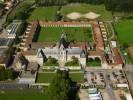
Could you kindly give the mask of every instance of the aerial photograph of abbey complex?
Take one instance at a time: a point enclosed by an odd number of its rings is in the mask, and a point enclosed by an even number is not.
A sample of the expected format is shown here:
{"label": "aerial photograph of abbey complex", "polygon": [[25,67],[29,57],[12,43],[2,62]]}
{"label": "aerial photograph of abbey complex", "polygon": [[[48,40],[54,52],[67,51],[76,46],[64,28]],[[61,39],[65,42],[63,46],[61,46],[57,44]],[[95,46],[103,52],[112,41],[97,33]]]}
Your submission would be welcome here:
{"label": "aerial photograph of abbey complex", "polygon": [[0,100],[133,100],[133,0],[0,0]]}

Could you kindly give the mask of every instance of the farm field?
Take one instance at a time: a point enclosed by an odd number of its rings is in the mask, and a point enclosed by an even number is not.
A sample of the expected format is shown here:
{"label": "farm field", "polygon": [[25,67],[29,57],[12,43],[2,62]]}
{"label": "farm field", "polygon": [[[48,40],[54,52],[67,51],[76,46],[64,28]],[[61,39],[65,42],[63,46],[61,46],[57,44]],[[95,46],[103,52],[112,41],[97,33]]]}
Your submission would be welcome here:
{"label": "farm field", "polygon": [[115,24],[116,28],[118,39],[121,45],[122,44],[124,43],[128,44],[132,44],[133,42],[133,29],[132,24],[133,26],[133,20],[123,20],[121,21],[117,23],[116,22],[116,26]]}
{"label": "farm field", "polygon": [[[37,83],[48,83],[52,82],[53,77],[54,79],[55,73],[50,72],[48,73],[42,73],[38,74],[37,81]],[[79,82],[83,82],[83,73],[69,73],[70,78],[74,81]]]}
{"label": "farm field", "polygon": [[66,15],[73,12],[76,12],[84,14],[91,12],[93,12],[97,14],[100,14],[102,16],[99,18],[106,19],[104,20],[112,19],[112,17],[111,12],[105,10],[105,9],[104,5],[96,5],[82,4],[76,4],[78,5],[74,4],[76,5],[72,4],[71,5],[63,6],[62,11],[63,15]]}
{"label": "farm field", "polygon": [[91,29],[89,27],[85,28],[79,27],[48,27],[44,28],[41,28],[40,33],[38,38],[38,42],[57,42],[61,39],[60,38],[63,31],[67,36],[68,41],[82,42],[86,40],[87,41],[92,41],[92,36]]}
{"label": "farm field", "polygon": [[49,20],[54,21],[58,8],[57,6],[52,6],[54,7],[38,7],[34,9],[29,18],[30,21],[39,19],[40,20]]}

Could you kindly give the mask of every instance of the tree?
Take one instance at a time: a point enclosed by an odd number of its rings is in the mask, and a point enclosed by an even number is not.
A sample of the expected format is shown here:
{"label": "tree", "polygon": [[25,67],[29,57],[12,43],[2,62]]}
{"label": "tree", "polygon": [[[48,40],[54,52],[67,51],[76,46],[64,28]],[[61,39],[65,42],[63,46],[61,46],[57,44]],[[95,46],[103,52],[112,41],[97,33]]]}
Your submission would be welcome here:
{"label": "tree", "polygon": [[100,62],[100,60],[97,56],[95,59],[96,62]]}
{"label": "tree", "polygon": [[127,43],[123,43],[122,46],[122,47],[124,50],[128,48],[128,44]]}
{"label": "tree", "polygon": [[58,6],[64,5],[66,1],[64,0],[35,0],[36,4],[39,6],[49,6],[60,5]]}
{"label": "tree", "polygon": [[94,60],[92,58],[88,58],[87,62],[88,61],[89,62],[93,62]]}
{"label": "tree", "polygon": [[70,99],[71,97],[71,93],[72,95],[71,90],[71,86],[72,82],[70,78],[69,79],[69,75],[67,71],[62,71],[58,70],[53,80],[48,89],[48,93],[50,100],[72,100]]}
{"label": "tree", "polygon": [[12,80],[16,78],[18,76],[18,72],[15,71],[10,69],[6,70],[7,69],[0,69],[0,81],[4,81],[8,79],[12,79]]}
{"label": "tree", "polygon": [[106,9],[112,11],[112,12],[116,11],[127,12],[132,12],[133,10],[133,0],[105,0],[105,5]]}

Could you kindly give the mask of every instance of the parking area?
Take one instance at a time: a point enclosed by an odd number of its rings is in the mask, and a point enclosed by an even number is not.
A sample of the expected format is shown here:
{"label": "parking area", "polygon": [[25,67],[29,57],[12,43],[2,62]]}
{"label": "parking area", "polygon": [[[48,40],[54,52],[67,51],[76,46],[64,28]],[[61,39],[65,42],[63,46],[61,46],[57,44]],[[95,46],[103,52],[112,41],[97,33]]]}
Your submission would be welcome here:
{"label": "parking area", "polygon": [[95,87],[104,88],[105,86],[105,81],[104,76],[102,72],[89,72],[85,75],[87,75],[86,78],[87,76],[87,80],[89,87]]}
{"label": "parking area", "polygon": [[109,79],[111,83],[114,88],[116,87],[120,87],[121,86],[126,87],[127,85],[125,84],[128,84],[124,73],[122,70],[117,70],[113,71],[109,71],[107,75],[108,81]]}
{"label": "parking area", "polygon": [[126,79],[125,74],[123,71],[124,70],[114,69],[110,70],[106,69],[88,69],[90,70],[87,69],[86,73],[85,71],[85,76],[86,82],[89,84],[85,86],[88,86],[90,88],[97,88],[101,90],[102,90],[101,93],[103,97],[104,100],[115,100],[119,97],[116,96],[115,90],[121,88],[128,88],[128,83]]}

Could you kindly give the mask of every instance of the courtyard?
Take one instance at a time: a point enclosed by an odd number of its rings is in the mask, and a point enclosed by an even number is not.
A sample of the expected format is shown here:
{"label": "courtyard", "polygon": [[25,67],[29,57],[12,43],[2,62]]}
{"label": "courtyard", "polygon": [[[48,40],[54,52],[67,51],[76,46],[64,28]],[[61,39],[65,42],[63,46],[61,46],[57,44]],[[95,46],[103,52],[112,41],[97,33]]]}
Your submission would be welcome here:
{"label": "courtyard", "polygon": [[90,27],[42,27],[40,31],[39,37],[38,38],[38,42],[58,42],[60,39],[62,33],[65,33],[68,40],[69,41],[82,42],[89,41],[87,42],[92,41],[92,35]]}

